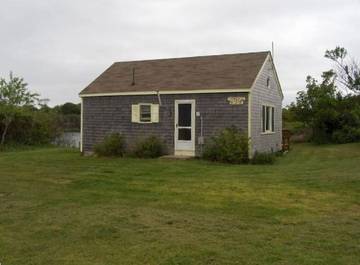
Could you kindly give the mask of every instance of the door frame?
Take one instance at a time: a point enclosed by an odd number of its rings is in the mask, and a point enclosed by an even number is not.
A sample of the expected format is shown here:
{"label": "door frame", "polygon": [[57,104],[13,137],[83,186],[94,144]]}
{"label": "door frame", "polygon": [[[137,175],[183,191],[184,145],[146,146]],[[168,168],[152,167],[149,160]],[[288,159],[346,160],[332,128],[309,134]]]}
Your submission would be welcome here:
{"label": "door frame", "polygon": [[[196,121],[195,116],[196,112],[195,110],[196,104],[196,100],[194,99],[185,99],[181,100],[175,100],[174,107],[175,107],[174,116],[174,155],[195,156],[195,145],[196,141],[195,136],[195,125]],[[190,150],[184,150],[178,149],[177,145],[178,133],[177,125],[178,121],[178,105],[180,104],[191,104],[191,129],[192,149]]]}

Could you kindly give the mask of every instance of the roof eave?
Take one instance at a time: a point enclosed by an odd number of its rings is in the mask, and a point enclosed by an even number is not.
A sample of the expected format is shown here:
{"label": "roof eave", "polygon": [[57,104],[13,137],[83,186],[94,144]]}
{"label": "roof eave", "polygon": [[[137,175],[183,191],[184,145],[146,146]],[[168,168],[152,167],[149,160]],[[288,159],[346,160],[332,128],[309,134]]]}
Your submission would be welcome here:
{"label": "roof eave", "polygon": [[119,92],[97,93],[80,93],[79,95],[81,98],[86,97],[91,97],[112,96],[120,96],[141,95],[155,95],[160,94],[164,95],[171,94],[201,94],[222,93],[246,93],[250,92],[250,88],[240,88],[236,89],[207,89],[185,90],[165,90],[147,91]]}

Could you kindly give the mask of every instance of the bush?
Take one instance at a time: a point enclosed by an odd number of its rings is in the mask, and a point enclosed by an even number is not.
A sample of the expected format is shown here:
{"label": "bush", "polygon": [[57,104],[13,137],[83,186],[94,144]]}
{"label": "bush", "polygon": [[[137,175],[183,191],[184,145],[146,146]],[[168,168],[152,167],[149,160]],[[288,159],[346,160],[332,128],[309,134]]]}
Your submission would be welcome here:
{"label": "bush", "polygon": [[332,140],[333,142],[341,144],[354,142],[359,141],[360,141],[360,128],[354,128],[346,126],[341,130],[339,130],[335,131],[332,135]]}
{"label": "bush", "polygon": [[51,113],[46,113],[41,111],[37,111],[32,114],[34,121],[28,133],[27,138],[27,144],[32,145],[34,144],[39,145],[47,144],[51,143],[54,139],[62,133],[62,131],[59,120],[58,116],[54,113],[50,112]]}
{"label": "bush", "polygon": [[251,160],[251,164],[274,164],[276,158],[276,154],[272,153],[265,153],[255,152],[255,153]]}
{"label": "bush", "polygon": [[150,136],[137,142],[136,144],[133,152],[136,157],[141,158],[154,158],[159,157],[164,154],[164,147],[163,143],[158,137],[154,136]]}
{"label": "bush", "polygon": [[[51,112],[47,113],[40,110],[28,110],[24,108],[24,110],[16,114],[8,130],[6,137],[5,144],[10,145],[43,145],[49,144],[61,133],[61,129],[59,124],[59,120],[57,115]],[[0,123],[0,132],[2,132],[3,128]],[[0,112],[0,119],[3,118]]]}
{"label": "bush", "polygon": [[124,137],[116,132],[105,137],[103,141],[95,146],[94,149],[95,154],[99,156],[123,156],[125,152],[125,144]]}
{"label": "bush", "polygon": [[209,144],[205,145],[205,148],[203,154],[203,158],[208,160],[229,163],[237,164],[248,163],[248,138],[234,127],[230,127],[232,128],[227,128],[220,132],[220,134],[212,138]]}

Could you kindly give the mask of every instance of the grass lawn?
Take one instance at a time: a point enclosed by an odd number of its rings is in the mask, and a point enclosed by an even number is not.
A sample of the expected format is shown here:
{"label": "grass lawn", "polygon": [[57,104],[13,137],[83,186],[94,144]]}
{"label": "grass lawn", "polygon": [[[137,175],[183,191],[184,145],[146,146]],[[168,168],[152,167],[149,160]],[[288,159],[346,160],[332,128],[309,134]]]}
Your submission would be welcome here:
{"label": "grass lawn", "polygon": [[122,159],[104,159],[80,156],[77,151],[52,148],[0,153],[0,261],[1,265],[58,264],[90,265],[105,264],[292,264],[327,264],[360,264],[360,144],[320,146],[296,145],[294,150],[271,166],[261,166],[249,165],[241,166],[214,164],[202,161],[177,161]]}

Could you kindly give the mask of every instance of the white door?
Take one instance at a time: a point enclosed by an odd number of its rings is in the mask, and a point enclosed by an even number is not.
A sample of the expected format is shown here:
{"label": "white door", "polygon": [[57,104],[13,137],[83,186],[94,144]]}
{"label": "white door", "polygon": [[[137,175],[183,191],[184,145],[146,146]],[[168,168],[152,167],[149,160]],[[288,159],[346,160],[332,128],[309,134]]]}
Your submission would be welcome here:
{"label": "white door", "polygon": [[186,155],[195,156],[195,100],[176,100],[175,103],[175,155]]}

